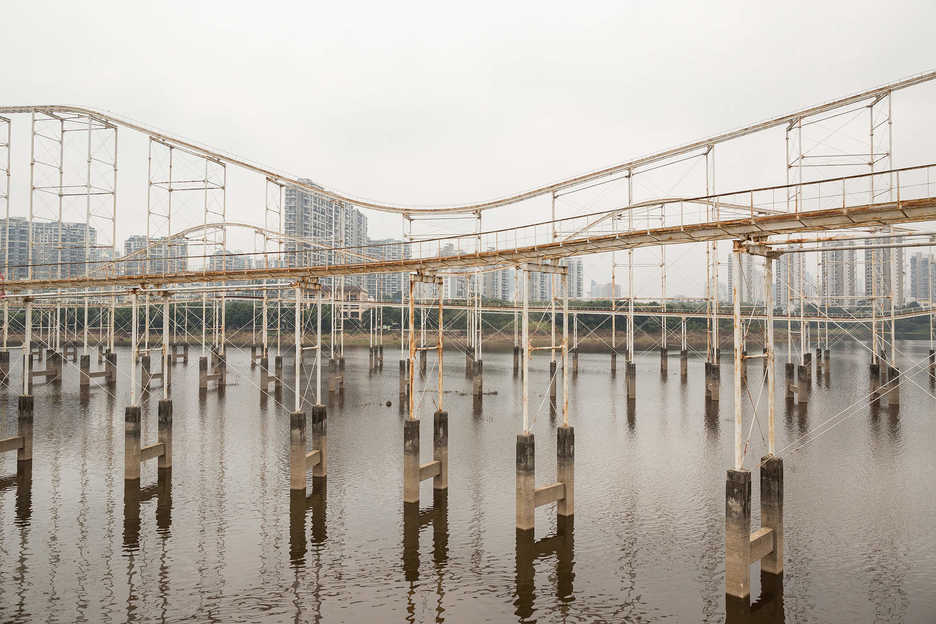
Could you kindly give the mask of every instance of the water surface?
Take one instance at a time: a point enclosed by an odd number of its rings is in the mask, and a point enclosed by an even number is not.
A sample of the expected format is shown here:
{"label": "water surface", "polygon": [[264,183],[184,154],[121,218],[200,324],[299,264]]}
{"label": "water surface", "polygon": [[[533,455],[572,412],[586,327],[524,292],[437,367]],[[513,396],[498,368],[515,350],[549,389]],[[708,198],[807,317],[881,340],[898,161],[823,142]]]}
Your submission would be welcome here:
{"label": "water surface", "polygon": [[[934,399],[925,369],[912,367],[926,357],[926,344],[903,342],[902,367],[908,371],[899,415],[869,404],[866,350],[858,344],[835,344],[828,382],[817,376],[808,408],[786,405],[778,382],[777,446],[785,460],[785,575],[762,586],[758,565],[752,567],[753,614],[726,609],[724,590],[724,478],[733,456],[730,361],[724,360],[721,405],[705,407],[702,360],[694,358],[683,383],[676,358],[661,377],[657,353],[639,355],[637,399],[630,407],[624,397],[623,363],[612,379],[607,355],[581,354],[579,375],[570,382],[570,419],[576,434],[576,513],[573,526],[558,526],[553,506],[537,510],[536,545],[516,541],[514,526],[514,444],[520,425],[520,383],[512,374],[512,354],[484,354],[485,395],[481,412],[474,410],[461,354],[446,354],[444,407],[449,413],[449,494],[434,503],[430,480],[422,484],[422,511],[405,513],[402,501],[402,417],[398,407],[398,350],[388,346],[383,372],[369,373],[366,349],[347,351],[344,404],[328,406],[329,475],[325,489],[303,501],[289,495],[288,439],[292,393],[262,402],[247,351],[230,347],[229,385],[223,394],[197,395],[197,358],[174,367],[174,460],[170,487],[157,488],[155,460],[143,467],[142,497],[124,489],[123,475],[123,413],[128,401],[128,353],[120,350],[117,396],[97,387],[86,402],[79,398],[77,368],[68,362],[61,387],[36,385],[34,448],[31,488],[6,480],[0,495],[0,621],[98,622],[103,621],[271,622],[294,621],[541,622],[702,621],[837,622],[930,622],[936,619],[936,544],[931,535],[936,506],[932,490],[936,474]],[[546,484],[555,478],[555,428],[546,397],[549,356],[539,355],[531,366],[531,410],[535,412],[537,483]],[[431,413],[436,409],[434,356],[430,356],[421,403],[423,461],[431,456]],[[766,420],[753,426],[744,464],[753,468],[766,448]],[[0,390],[3,437],[16,431],[16,390]],[[157,389],[142,401],[144,444],[155,440]],[[754,361],[745,402],[765,404]],[[0,477],[16,471],[15,453],[0,457]],[[754,476],[754,527],[759,526],[758,479]],[[309,370],[300,385],[311,403]],[[14,364],[13,388],[19,387],[19,366]],[[802,435],[820,433],[804,447]],[[289,360],[286,384],[293,385]]]}

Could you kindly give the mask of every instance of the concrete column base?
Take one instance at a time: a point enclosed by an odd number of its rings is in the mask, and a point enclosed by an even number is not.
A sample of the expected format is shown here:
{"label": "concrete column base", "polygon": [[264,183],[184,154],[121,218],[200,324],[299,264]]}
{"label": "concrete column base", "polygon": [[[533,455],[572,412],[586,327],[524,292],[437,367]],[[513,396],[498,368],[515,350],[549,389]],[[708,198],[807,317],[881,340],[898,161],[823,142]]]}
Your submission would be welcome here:
{"label": "concrete column base", "polygon": [[416,419],[408,419],[404,422],[403,467],[403,495],[404,503],[419,503],[420,469],[419,463],[420,453],[420,421]]}
{"label": "concrete column base", "polygon": [[305,413],[300,411],[290,413],[290,489],[294,491],[306,491],[306,420]]}
{"label": "concrete column base", "polygon": [[750,594],[750,575],[751,543],[750,538],[751,530],[751,473],[746,470],[728,470],[726,481],[726,526],[725,530],[726,548],[726,562],[725,566],[726,594],[746,600]]}
{"label": "concrete column base", "polygon": [[472,390],[473,398],[476,400],[480,400],[483,395],[483,362],[480,360],[474,362],[473,367]]}
{"label": "concrete column base", "polygon": [[34,401],[32,395],[20,395],[18,398],[18,412],[17,435],[23,439],[22,446],[17,449],[17,469],[19,474],[21,464],[26,463],[31,464],[32,458],[33,436],[33,417]]}
{"label": "concrete column base", "polygon": [[172,425],[173,405],[171,400],[165,399],[159,401],[157,410],[158,418],[158,442],[163,445],[163,452],[158,458],[158,469],[171,469],[172,465]]}
{"label": "concrete column base", "polygon": [[664,347],[660,349],[660,372],[664,375],[668,373],[668,349]]}
{"label": "concrete column base", "polygon": [[313,479],[324,479],[327,475],[327,411],[325,405],[313,405],[311,414],[312,420],[311,432],[312,436],[312,449],[319,451],[319,460],[313,467],[312,471]]}
{"label": "concrete column base", "polygon": [[145,393],[149,392],[151,383],[151,359],[148,354],[141,357],[141,392]]}
{"label": "concrete column base", "polygon": [[105,369],[107,373],[105,377],[107,383],[110,387],[116,385],[117,375],[117,364],[116,353],[112,352],[108,352],[105,356]]}
{"label": "concrete column base", "polygon": [[783,569],[784,534],[783,527],[783,504],[784,496],[783,463],[782,458],[775,456],[766,456],[761,459],[760,474],[761,520],[761,527],[773,530],[773,550],[761,559],[761,571],[773,574],[781,574]]}
{"label": "concrete column base", "polygon": [[576,349],[571,353],[572,361],[572,373],[573,377],[577,376],[579,371],[579,363],[578,350]]}
{"label": "concrete column base", "polygon": [[886,395],[888,402],[888,406],[893,407],[899,407],[900,403],[900,374],[898,368],[888,366],[888,381],[886,389]]}
{"label": "concrete column base", "polygon": [[518,375],[520,366],[520,347],[515,345],[513,348],[513,373],[515,377]]}
{"label": "concrete column base", "polygon": [[516,530],[521,531],[533,531],[535,524],[535,442],[533,433],[522,433],[517,435],[516,450]]}
{"label": "concrete column base", "polygon": [[140,478],[140,453],[141,443],[140,439],[141,433],[141,410],[139,406],[128,406],[125,410],[125,464],[124,477],[126,481],[138,481]]}
{"label": "concrete column base", "polygon": [[627,362],[625,366],[626,368],[625,382],[626,390],[626,397],[628,401],[635,400],[636,396],[636,365],[632,362]]}
{"label": "concrete column base", "polygon": [[550,406],[552,410],[556,410],[557,385],[556,380],[557,362],[553,360],[550,362],[549,371],[549,394]]}
{"label": "concrete column base", "polygon": [[206,391],[208,382],[207,378],[208,372],[208,358],[205,356],[199,356],[199,391]]}
{"label": "concrete column base", "polygon": [[260,370],[260,384],[261,394],[267,393],[269,384],[269,358],[265,355],[260,358],[259,364]]}
{"label": "concrete column base", "polygon": [[616,352],[613,351],[611,352],[610,369],[612,377],[616,375],[616,368],[617,370],[616,363]]}
{"label": "concrete column base", "polygon": [[399,396],[401,400],[408,395],[408,360],[402,359],[399,362]]}
{"label": "concrete column base", "polygon": [[563,425],[557,429],[557,481],[564,484],[564,497],[557,502],[557,514],[561,517],[569,517],[574,516],[574,427]]}
{"label": "concrete column base", "polygon": [[706,382],[706,397],[710,400],[716,402],[720,402],[720,365],[716,363],[708,363],[708,374]]}
{"label": "concrete column base", "polygon": [[809,372],[809,364],[798,366],[797,375],[798,373],[797,386],[797,402],[800,404],[805,404],[809,402],[809,397],[811,386],[811,380]]}
{"label": "concrete column base", "polygon": [[433,477],[433,488],[434,492],[443,491],[447,491],[448,483],[448,414],[444,411],[435,411],[433,421],[433,460],[439,462],[439,473]]}
{"label": "concrete column base", "polygon": [[4,385],[9,383],[10,357],[10,351],[4,350],[0,352],[0,385]]}
{"label": "concrete column base", "polygon": [[79,370],[79,389],[82,391],[87,392],[90,386],[90,354],[80,355]]}
{"label": "concrete column base", "polygon": [[682,379],[687,378],[688,372],[688,350],[680,350],[680,375]]}

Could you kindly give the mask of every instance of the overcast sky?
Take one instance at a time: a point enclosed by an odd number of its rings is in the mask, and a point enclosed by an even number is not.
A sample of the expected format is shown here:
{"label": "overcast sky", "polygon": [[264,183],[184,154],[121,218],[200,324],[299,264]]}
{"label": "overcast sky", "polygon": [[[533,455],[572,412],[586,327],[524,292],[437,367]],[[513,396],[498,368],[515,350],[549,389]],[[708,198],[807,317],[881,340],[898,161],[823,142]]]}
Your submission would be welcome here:
{"label": "overcast sky", "polygon": [[[413,205],[457,203],[490,198],[621,161],[936,67],[936,3],[926,2],[753,2],[432,3],[125,2],[61,2],[6,0],[0,18],[4,56],[0,95],[3,104],[83,104],[108,110],[357,196]],[[896,164],[919,164],[936,153],[910,122],[936,102],[936,88],[927,85],[895,103]],[[121,162],[120,239],[139,229],[145,204],[145,141],[124,139],[132,162]],[[747,159],[718,191],[784,181],[782,133],[778,143]],[[234,179],[228,194],[229,216],[262,224],[262,184]],[[371,220],[373,235],[399,235],[398,218]],[[546,204],[492,219],[492,223],[523,222]],[[606,281],[607,261],[592,259],[586,276]],[[14,185],[13,212],[22,214],[29,195]],[[676,272],[671,276],[676,290],[693,290]],[[25,155],[29,139],[16,144],[15,157]]]}

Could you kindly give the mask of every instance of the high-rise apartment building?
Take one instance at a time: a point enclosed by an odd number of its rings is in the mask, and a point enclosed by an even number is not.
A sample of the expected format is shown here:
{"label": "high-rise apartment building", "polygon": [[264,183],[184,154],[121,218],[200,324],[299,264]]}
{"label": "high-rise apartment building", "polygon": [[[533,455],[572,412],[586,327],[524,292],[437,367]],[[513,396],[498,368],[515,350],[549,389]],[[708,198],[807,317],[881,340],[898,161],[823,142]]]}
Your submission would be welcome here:
{"label": "high-rise apartment building", "polygon": [[[408,295],[409,281],[408,273],[393,273],[369,274],[365,276],[365,289],[370,297],[375,300],[386,301],[400,301],[403,293]],[[370,240],[365,251],[368,262],[407,259],[411,257],[410,245],[405,244],[403,240],[389,239]]]}
{"label": "high-rise apartment building", "polygon": [[512,302],[514,298],[515,282],[517,270],[512,267],[487,272],[482,275],[482,296],[486,299],[505,301]]}
{"label": "high-rise apartment building", "polygon": [[799,253],[783,254],[774,265],[774,303],[775,307],[787,312],[799,309],[802,297],[807,295],[804,289],[805,273],[803,262],[803,254]]}
{"label": "high-rise apartment building", "polygon": [[[27,219],[20,217],[12,217],[8,220],[0,218],[0,251],[8,256],[9,279],[26,279],[30,273],[28,265],[32,264],[32,278],[37,279],[57,277],[77,277],[92,269],[86,262],[97,258],[96,247],[96,229],[83,223],[36,222],[32,223],[32,258],[29,253],[29,241],[30,225]],[[9,229],[9,242],[6,234]]]}
{"label": "high-rise apartment building", "polygon": [[[756,262],[754,256],[746,253],[741,253],[741,280],[739,294],[741,303],[746,305],[764,302],[763,273]],[[729,262],[725,263],[727,289],[724,295],[727,303],[731,303],[734,276],[731,264],[734,260],[733,253],[729,258]]]}
{"label": "high-rise apartment building", "polygon": [[936,286],[936,262],[930,262],[929,254],[918,253],[911,255],[910,262],[910,295],[911,299],[922,302],[928,302],[930,298],[931,287]]}
{"label": "high-rise apartment building", "polygon": [[218,250],[211,254],[209,265],[209,270],[213,271],[232,270],[244,270],[252,268],[253,264],[250,256],[238,254],[227,250]]}
{"label": "high-rise apartment building", "polygon": [[181,272],[187,270],[188,243],[185,239],[169,239],[162,237],[150,239],[148,251],[144,251],[147,247],[147,240],[145,236],[139,235],[134,235],[127,238],[124,245],[124,254],[128,255],[139,252],[133,259],[123,263],[121,269],[124,274],[129,275],[168,273]]}
{"label": "high-rise apartment building", "polygon": [[[364,248],[368,245],[367,218],[357,209],[346,202],[332,199],[323,194],[294,187],[286,187],[284,191],[284,234],[308,241],[303,243],[288,239],[285,246],[285,264],[291,266],[362,263],[366,261]],[[345,283],[364,287],[364,277],[359,275],[346,277]],[[300,182],[312,186],[317,186],[310,180],[300,178]]]}
{"label": "high-rise apartment building", "polygon": [[851,246],[850,241],[833,241],[824,244],[823,247],[836,249],[821,252],[821,268],[820,275],[822,294],[829,298],[828,303],[832,306],[842,308],[851,308],[856,305],[857,285],[857,264],[855,249],[840,249]]}
{"label": "high-rise apartment building", "polygon": [[[864,253],[865,297],[876,297],[878,302],[883,305],[884,298],[890,297],[891,287],[891,276],[896,268],[895,289],[894,293],[896,306],[902,306],[905,300],[904,291],[904,268],[905,256],[903,248],[866,249]],[[884,245],[898,242],[889,237],[874,240],[874,245]],[[895,268],[892,264],[892,260],[897,264]]]}

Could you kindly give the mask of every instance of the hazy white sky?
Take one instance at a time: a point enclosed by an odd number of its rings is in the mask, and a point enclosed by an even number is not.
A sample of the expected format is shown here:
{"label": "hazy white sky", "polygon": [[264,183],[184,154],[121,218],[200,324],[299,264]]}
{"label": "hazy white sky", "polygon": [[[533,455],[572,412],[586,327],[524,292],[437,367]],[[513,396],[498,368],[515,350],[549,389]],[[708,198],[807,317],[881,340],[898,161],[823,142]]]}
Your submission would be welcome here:
{"label": "hazy white sky", "polygon": [[[0,15],[4,62],[0,82],[2,104],[80,103],[106,109],[358,196],[409,204],[438,204],[490,198],[650,152],[936,67],[933,2],[753,2],[445,3],[113,2],[61,2],[6,0]],[[121,137],[120,240],[139,228],[145,204],[145,142]],[[927,85],[895,103],[896,129],[906,128],[895,140],[897,164],[918,164],[934,153],[932,140],[910,145],[919,129],[908,122],[932,107],[936,89]],[[782,132],[779,143],[763,148],[763,157],[738,159],[738,169],[724,174],[717,190],[784,181]],[[233,177],[228,196],[230,218],[262,222],[262,184]],[[372,218],[372,234],[398,235],[398,219]],[[592,259],[587,264],[587,277],[606,280],[608,262]],[[492,223],[529,219],[546,204],[492,219]],[[14,185],[13,212],[20,211],[29,194]],[[671,275],[676,290],[692,290],[692,280]],[[16,156],[23,157],[29,140],[15,144]]]}

